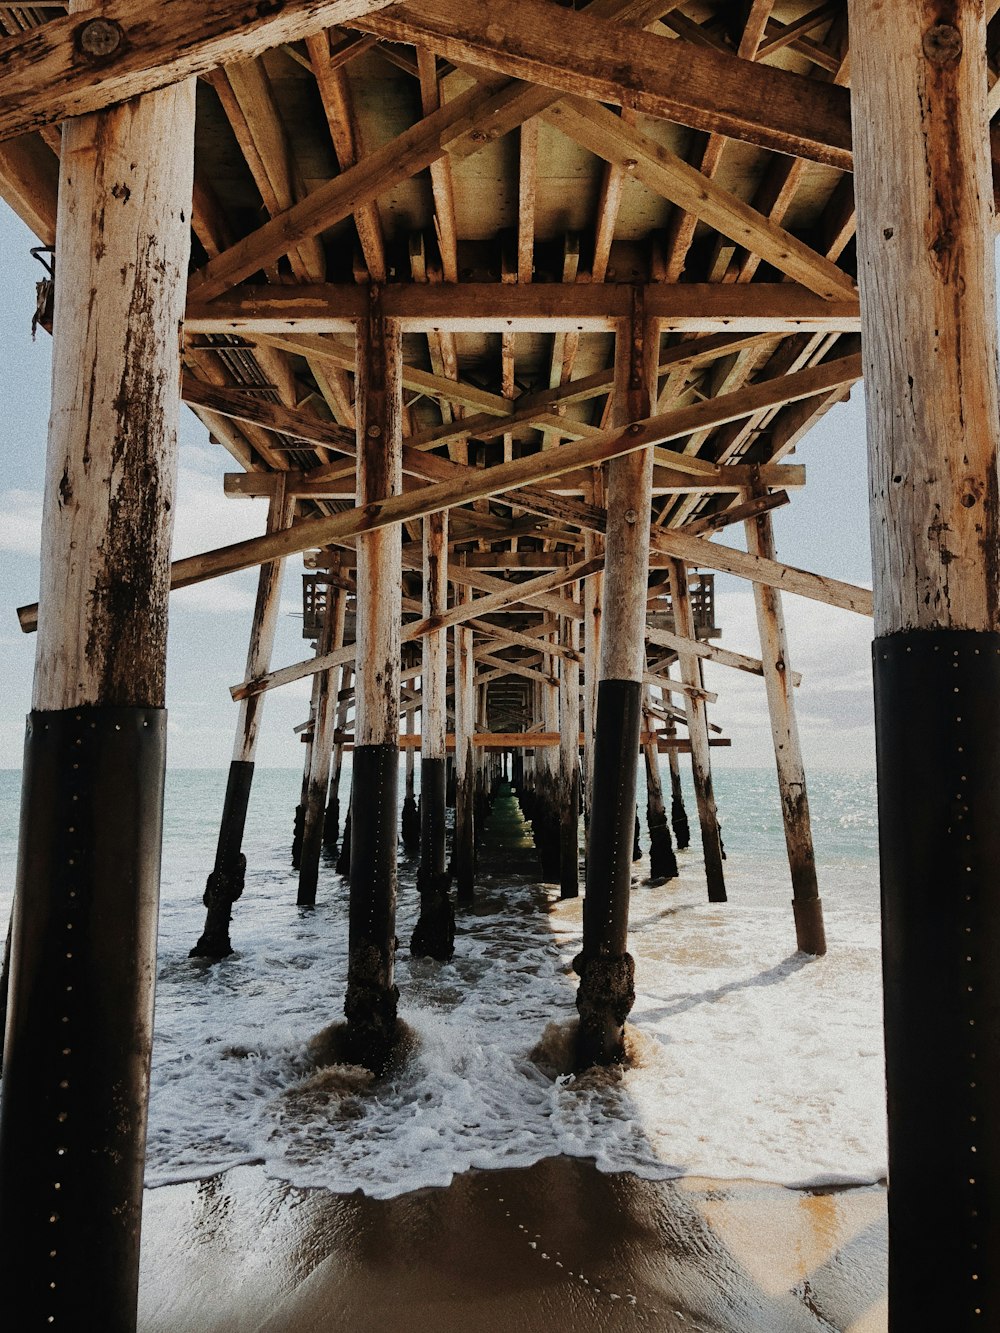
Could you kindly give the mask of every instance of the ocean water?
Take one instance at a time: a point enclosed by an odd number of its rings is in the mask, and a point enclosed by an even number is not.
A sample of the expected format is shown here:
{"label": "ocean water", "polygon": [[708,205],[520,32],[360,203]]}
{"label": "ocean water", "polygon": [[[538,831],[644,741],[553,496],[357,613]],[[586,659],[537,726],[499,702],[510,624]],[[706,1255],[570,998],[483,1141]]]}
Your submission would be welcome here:
{"label": "ocean water", "polygon": [[[600,1169],[663,1179],[683,1174],[767,1180],[793,1185],[866,1182],[883,1178],[886,1169],[879,949],[875,784],[873,774],[815,772],[809,777],[814,837],[830,946],[824,960],[796,954],[789,883],[773,770],[720,770],[714,775],[725,843],[729,904],[707,903],[693,796],[686,790],[694,846],[680,855],[681,877],[661,887],[648,886],[646,857],[634,865],[630,944],[637,970],[630,1069],[577,1079],[537,1053],[559,1053],[575,1015],[571,960],[580,945],[581,902],[559,902],[557,887],[483,865],[475,908],[460,915],[455,959],[448,965],[410,958],[406,945],[416,917],[415,862],[401,853],[398,925],[400,1014],[413,1033],[412,1048],[398,1070],[375,1084],[359,1069],[318,1066],[313,1039],[341,1015],[346,970],[347,884],[324,863],[315,911],[297,909],[289,848],[300,773],[266,769],[256,775],[246,837],[247,887],[233,914],[234,957],[210,968],[186,955],[203,927],[201,896],[213,857],[226,773],[172,769],[167,780],[156,1021],[147,1177],[150,1186],[201,1177],[240,1163],[263,1163],[268,1173],[294,1183],[387,1197],[448,1181],[463,1169],[527,1165],[557,1152],[592,1158]],[[0,771],[0,913],[5,924],[15,876],[19,774]]]}

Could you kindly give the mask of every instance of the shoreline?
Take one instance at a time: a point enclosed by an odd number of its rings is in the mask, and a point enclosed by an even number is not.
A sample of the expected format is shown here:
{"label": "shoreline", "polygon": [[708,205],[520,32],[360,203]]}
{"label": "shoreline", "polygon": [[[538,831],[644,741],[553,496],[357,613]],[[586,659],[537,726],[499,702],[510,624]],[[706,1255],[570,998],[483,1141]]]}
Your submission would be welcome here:
{"label": "shoreline", "polygon": [[630,1173],[602,1173],[587,1159],[556,1156],[526,1168],[466,1171],[445,1188],[425,1188],[386,1199],[293,1186],[267,1177],[262,1166],[243,1166],[200,1181],[145,1190],[139,1326],[141,1333],[323,1333],[346,1327],[364,1333],[460,1333],[536,1333],[629,1333],[633,1330],[684,1333],[882,1333],[885,1328],[886,1192],[882,1184],[796,1189],[781,1185],[684,1177],[669,1181],[646,1181]]}

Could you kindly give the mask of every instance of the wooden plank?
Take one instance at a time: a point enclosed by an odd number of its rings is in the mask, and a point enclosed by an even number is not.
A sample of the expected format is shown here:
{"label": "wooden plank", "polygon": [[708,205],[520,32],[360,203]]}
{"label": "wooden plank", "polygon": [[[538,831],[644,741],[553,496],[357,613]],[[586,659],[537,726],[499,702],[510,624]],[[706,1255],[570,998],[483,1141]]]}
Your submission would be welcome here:
{"label": "wooden plank", "polygon": [[59,164],[56,155],[38,135],[26,134],[0,144],[0,196],[39,239],[43,244],[54,245]]}
{"label": "wooden plank", "polygon": [[[454,333],[523,332],[609,332],[629,313],[632,284],[517,284],[464,282],[456,284],[390,284],[383,295],[388,316],[400,322],[404,332],[446,331]],[[659,322],[663,330],[735,335],[765,333],[860,331],[860,308],[856,294],[828,301],[798,283],[708,284],[650,284],[644,288],[643,297],[649,317]],[[363,293],[355,286],[323,284],[312,286],[245,286],[217,300],[195,284],[190,290],[185,325],[186,333],[275,334],[351,333],[363,312]]]}
{"label": "wooden plank", "polygon": [[714,131],[764,147],[851,170],[850,104],[845,92],[778,69],[759,66],[731,55],[600,21],[542,0],[504,0],[504,5],[473,6],[458,0],[415,0],[358,20],[352,25],[395,40],[429,46],[458,64],[462,61],[569,93],[618,104],[699,129]]}
{"label": "wooden plank", "polygon": [[237,0],[173,0],[166,5],[157,0],[104,0],[90,9],[82,9],[0,42],[0,141],[86,113],[96,111],[231,62],[251,59],[266,49],[301,38],[385,5],[389,0],[284,0],[280,5],[248,5]]}

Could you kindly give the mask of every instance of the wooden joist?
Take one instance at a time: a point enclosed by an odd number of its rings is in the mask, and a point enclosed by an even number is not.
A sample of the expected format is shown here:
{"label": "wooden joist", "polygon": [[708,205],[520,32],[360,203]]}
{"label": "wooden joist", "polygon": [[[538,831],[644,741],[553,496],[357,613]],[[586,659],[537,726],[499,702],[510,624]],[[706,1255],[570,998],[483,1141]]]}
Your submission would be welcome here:
{"label": "wooden joist", "polygon": [[[383,292],[387,316],[400,321],[404,333],[573,332],[612,332],[618,321],[629,317],[634,284],[539,283],[517,284],[463,282],[456,284],[389,284]],[[720,334],[860,331],[858,296],[847,292],[829,301],[798,283],[706,284],[650,283],[641,292],[648,317],[665,330]],[[252,337],[264,334],[352,334],[364,310],[364,289],[336,284],[243,286],[221,298],[226,286],[192,283],[185,322],[186,333],[224,333]],[[280,255],[295,242],[291,232],[276,248]],[[256,254],[244,276],[254,272],[265,259]],[[321,349],[314,343],[302,348],[310,354]],[[330,183],[344,181],[347,173]]]}

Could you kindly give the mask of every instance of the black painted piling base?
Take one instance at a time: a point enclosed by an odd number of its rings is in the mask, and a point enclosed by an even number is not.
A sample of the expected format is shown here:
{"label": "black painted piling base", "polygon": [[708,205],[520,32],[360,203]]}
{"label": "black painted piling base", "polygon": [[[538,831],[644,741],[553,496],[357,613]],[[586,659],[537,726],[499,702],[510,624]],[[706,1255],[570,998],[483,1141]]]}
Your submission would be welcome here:
{"label": "black painted piling base", "polygon": [[650,875],[652,879],[666,881],[678,877],[678,867],[667,824],[664,815],[658,819],[651,814],[647,816],[650,842]]}
{"label": "black painted piling base", "polygon": [[203,933],[188,955],[217,961],[233,954],[229,931],[233,906],[242,894],[245,884],[246,859],[241,849],[255,764],[250,761],[232,761],[230,765],[214,868],[207,880],[203,900],[206,911],[206,921]]}
{"label": "black painted piling base", "polygon": [[641,684],[635,681],[607,680],[599,682],[596,732],[594,746],[594,784],[583,916],[583,947],[573,964],[581,979],[576,999],[580,1018],[578,1053],[580,1066],[621,1062],[624,1057],[624,1024],[634,1002],[634,964],[626,949],[635,817],[635,797],[641,716]]}
{"label": "black painted piling base", "polygon": [[419,851],[421,823],[417,802],[412,795],[407,795],[404,800],[401,816],[401,836],[403,845],[406,851],[411,853]]}
{"label": "black painted piling base", "polygon": [[1000,899],[996,885],[1000,856],[1000,634],[951,631],[901,633],[874,640],[874,660],[883,924],[883,958],[889,1146],[889,1326],[893,1333],[919,1329],[982,1330],[1000,1327],[1000,1102]]}
{"label": "black painted piling base", "polygon": [[396,1039],[398,990],[393,983],[397,876],[396,867],[396,808],[398,753],[396,744],[358,745],[353,752],[353,775],[351,813],[351,845],[348,982],[345,1003],[347,1022],[346,1045],[350,1060],[380,1074],[384,1070]]}
{"label": "black painted piling base", "polygon": [[0,1123],[0,1278],[10,1327],[92,1328],[127,1333],[135,1329],[143,1171],[152,1027],[166,730],[166,713],[159,709],[85,707],[58,712],[33,712],[28,718],[12,954],[13,960]]}
{"label": "black painted piling base", "polygon": [[636,807],[634,818],[633,844],[632,855],[633,861],[641,859],[642,853],[640,838],[641,829],[638,811]]}

